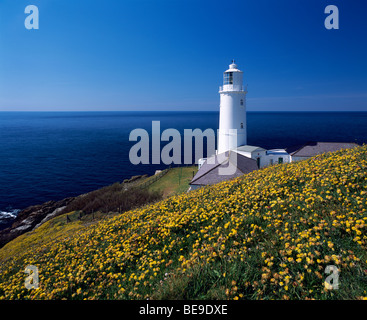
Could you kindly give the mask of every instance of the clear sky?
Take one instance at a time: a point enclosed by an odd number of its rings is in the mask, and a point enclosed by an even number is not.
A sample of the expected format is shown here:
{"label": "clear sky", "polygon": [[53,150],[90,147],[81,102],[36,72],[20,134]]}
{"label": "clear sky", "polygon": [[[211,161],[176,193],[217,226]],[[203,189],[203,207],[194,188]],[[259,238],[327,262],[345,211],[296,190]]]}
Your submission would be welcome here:
{"label": "clear sky", "polygon": [[[367,111],[367,1],[363,0],[199,0],[35,0],[0,0],[0,111],[48,111],[169,110],[218,110],[219,102],[218,88],[222,83],[222,75],[233,58],[244,73],[244,80],[248,85],[247,105],[249,111]],[[35,4],[39,9],[39,30],[27,30],[24,25],[26,5]],[[324,25],[326,5],[338,5],[339,11],[339,30],[327,30]]]}

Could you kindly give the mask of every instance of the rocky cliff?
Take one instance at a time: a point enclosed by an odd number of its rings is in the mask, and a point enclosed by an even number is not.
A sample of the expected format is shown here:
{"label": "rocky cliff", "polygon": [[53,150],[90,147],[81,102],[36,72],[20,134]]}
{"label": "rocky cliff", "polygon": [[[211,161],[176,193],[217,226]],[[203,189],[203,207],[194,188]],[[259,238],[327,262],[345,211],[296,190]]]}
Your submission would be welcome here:
{"label": "rocky cliff", "polygon": [[36,228],[43,223],[61,213],[62,209],[76,198],[71,197],[58,201],[49,201],[43,204],[31,206],[19,212],[16,218],[10,227],[0,230],[0,248],[10,241],[22,234],[26,232],[30,231]]}

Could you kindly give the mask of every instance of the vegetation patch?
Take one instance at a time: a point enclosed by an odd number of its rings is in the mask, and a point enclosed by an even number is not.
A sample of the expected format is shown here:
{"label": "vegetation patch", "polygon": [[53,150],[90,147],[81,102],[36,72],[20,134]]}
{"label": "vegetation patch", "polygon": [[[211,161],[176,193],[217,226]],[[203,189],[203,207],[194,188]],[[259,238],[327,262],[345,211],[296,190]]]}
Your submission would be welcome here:
{"label": "vegetation patch", "polygon": [[[301,162],[278,165],[259,170],[230,181],[169,197],[164,200],[139,208],[134,209],[68,233],[55,239],[45,236],[41,245],[25,250],[21,249],[23,241],[19,240],[18,249],[0,263],[0,299],[290,299],[367,299],[367,145],[356,148],[326,154]],[[28,290],[24,286],[24,268],[30,264],[39,267],[39,289]],[[324,283],[328,274],[324,272],[329,265],[335,266],[339,274],[339,289],[332,289]],[[4,259],[4,252],[14,244],[10,243],[0,250],[0,257]],[[48,233],[45,225],[37,236],[41,238]]]}
{"label": "vegetation patch", "polygon": [[154,202],[162,199],[162,193],[158,191],[152,191],[137,187],[128,187],[123,183],[114,183],[116,184],[99,189],[78,197],[62,210],[64,214],[73,211],[81,211],[82,215],[97,212],[109,213],[110,212],[124,212],[144,205],[148,203]]}

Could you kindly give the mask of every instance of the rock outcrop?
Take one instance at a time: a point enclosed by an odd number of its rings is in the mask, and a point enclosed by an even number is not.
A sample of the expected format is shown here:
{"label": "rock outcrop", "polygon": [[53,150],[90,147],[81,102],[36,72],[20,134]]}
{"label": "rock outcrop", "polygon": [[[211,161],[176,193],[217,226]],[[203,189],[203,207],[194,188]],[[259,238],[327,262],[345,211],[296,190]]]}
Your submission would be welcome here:
{"label": "rock outcrop", "polygon": [[61,213],[63,208],[76,198],[71,197],[58,201],[49,201],[43,204],[31,206],[19,212],[19,213],[10,227],[0,230],[0,248],[10,241],[14,239],[20,235],[24,233],[32,230],[36,228],[43,223]]}

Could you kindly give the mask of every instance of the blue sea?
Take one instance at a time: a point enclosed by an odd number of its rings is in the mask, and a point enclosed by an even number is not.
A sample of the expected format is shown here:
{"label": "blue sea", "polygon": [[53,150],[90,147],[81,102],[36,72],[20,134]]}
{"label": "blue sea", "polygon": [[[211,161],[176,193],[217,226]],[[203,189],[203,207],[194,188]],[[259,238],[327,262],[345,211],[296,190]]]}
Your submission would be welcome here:
{"label": "blue sea", "polygon": [[[129,150],[136,142],[129,142],[129,134],[133,129],[142,128],[151,133],[152,121],[161,121],[161,129],[174,128],[183,133],[183,129],[218,129],[219,112],[0,112],[0,219],[8,222],[15,217],[19,210],[31,205],[39,204],[51,200],[58,200],[88,192],[138,174],[154,174],[155,170],[166,168],[165,164],[155,165],[132,165],[129,160]],[[367,112],[336,113],[310,112],[248,112],[248,144],[269,148],[282,148],[310,141],[330,141],[367,143]]]}

